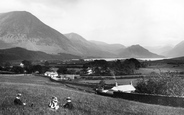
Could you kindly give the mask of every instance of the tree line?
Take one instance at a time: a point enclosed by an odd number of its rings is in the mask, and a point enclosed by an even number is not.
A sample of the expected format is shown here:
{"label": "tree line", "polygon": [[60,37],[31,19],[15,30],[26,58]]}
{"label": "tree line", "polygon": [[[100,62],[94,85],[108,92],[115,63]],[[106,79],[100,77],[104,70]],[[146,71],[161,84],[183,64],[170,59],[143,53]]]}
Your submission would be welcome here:
{"label": "tree line", "polygon": [[[92,71],[93,72],[89,75],[101,76],[100,75],[102,76],[104,75],[108,76],[112,76],[112,74],[117,75],[126,75],[135,74],[135,70],[136,70],[143,66],[141,62],[140,63],[137,59],[133,58],[129,58],[131,59],[119,60],[113,61],[109,61],[109,62],[105,60],[95,60],[85,64],[84,67],[85,69],[91,69]],[[84,70],[86,71],[88,70]]]}

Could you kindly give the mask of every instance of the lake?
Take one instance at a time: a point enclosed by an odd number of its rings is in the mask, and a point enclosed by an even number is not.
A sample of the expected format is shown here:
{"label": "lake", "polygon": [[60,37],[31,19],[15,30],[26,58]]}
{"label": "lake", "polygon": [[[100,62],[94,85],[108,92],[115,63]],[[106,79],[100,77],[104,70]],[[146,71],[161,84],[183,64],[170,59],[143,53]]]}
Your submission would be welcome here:
{"label": "lake", "polygon": [[[87,61],[98,60],[114,61],[117,60],[130,59],[128,58],[88,58],[83,60]],[[164,58],[137,58],[135,59],[145,60],[150,61],[148,60],[152,61],[159,60],[168,59],[170,59],[166,57]]]}

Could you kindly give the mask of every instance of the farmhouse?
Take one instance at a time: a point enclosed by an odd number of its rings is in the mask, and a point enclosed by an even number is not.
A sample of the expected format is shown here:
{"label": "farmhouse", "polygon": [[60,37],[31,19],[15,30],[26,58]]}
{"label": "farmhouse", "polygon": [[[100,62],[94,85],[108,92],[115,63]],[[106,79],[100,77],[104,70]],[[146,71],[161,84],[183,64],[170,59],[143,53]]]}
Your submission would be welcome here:
{"label": "farmhouse", "polygon": [[45,76],[52,77],[57,77],[58,75],[58,73],[56,72],[52,72],[48,71],[44,73]]}
{"label": "farmhouse", "polygon": [[117,91],[129,93],[134,92],[136,90],[132,83],[132,81],[130,84],[124,85],[118,85],[117,81],[115,85],[113,88],[110,89],[113,91]]}
{"label": "farmhouse", "polygon": [[132,81],[130,84],[126,85],[118,85],[117,81],[115,85],[115,86],[110,89],[103,90],[105,89],[101,88],[103,89],[97,89],[97,94],[108,96],[113,96],[114,94],[114,92],[118,92],[131,93],[135,91],[136,90],[134,86],[132,85]]}
{"label": "farmhouse", "polygon": [[114,91],[118,91],[130,93],[135,91],[136,90],[134,86],[130,84],[128,85],[122,85],[116,86],[112,88],[110,88]]}

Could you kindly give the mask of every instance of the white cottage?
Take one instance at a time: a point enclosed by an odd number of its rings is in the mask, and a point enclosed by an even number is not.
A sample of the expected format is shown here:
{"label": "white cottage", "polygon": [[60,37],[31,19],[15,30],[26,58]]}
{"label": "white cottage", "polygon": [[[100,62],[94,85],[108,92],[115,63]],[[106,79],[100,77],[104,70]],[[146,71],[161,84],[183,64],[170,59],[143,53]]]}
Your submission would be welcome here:
{"label": "white cottage", "polygon": [[112,88],[110,89],[113,91],[118,91],[130,93],[135,91],[136,90],[132,83],[132,81],[130,84],[126,85],[118,85],[117,83],[115,84],[117,85]]}

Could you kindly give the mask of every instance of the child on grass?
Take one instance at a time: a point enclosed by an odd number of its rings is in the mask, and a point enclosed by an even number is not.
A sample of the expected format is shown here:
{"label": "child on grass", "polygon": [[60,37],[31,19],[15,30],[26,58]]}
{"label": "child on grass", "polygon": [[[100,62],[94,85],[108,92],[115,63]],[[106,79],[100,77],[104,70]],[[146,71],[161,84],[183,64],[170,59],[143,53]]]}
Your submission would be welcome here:
{"label": "child on grass", "polygon": [[19,92],[14,100],[14,104],[17,105],[26,105],[26,103],[23,103],[21,100],[21,98],[22,94],[20,93]]}
{"label": "child on grass", "polygon": [[57,97],[52,97],[52,99],[49,104],[49,106],[48,104],[49,108],[53,109],[54,110],[58,110],[59,108],[58,101]]}
{"label": "child on grass", "polygon": [[67,101],[66,104],[63,105],[63,107],[71,110],[73,109],[73,105],[71,101],[71,98],[69,97],[67,97]]}

